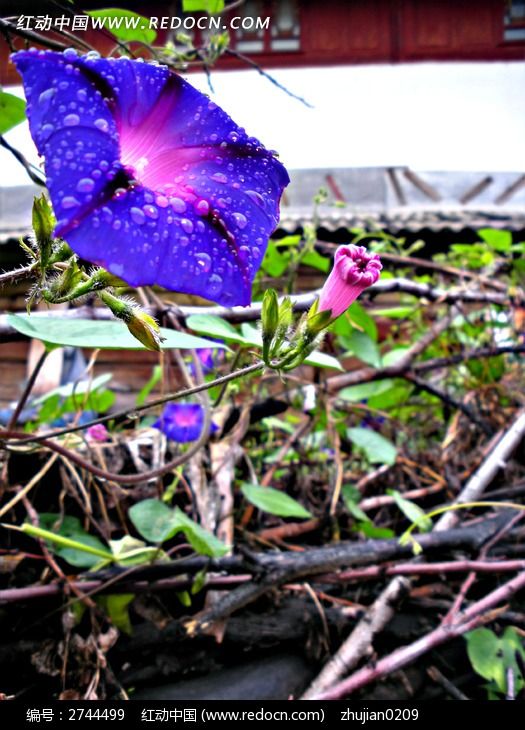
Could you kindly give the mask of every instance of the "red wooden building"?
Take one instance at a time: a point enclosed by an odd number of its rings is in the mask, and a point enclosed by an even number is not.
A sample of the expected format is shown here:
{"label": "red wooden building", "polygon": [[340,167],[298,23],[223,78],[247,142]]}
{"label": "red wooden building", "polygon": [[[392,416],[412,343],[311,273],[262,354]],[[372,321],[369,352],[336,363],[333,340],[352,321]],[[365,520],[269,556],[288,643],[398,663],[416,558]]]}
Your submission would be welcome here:
{"label": "red wooden building", "polygon": [[[233,50],[249,56],[265,68],[275,67],[370,63],[398,63],[431,60],[525,60],[525,0],[357,0],[246,0],[221,16],[224,26],[230,30],[230,45]],[[191,26],[196,17],[183,15],[180,2],[147,3],[131,0],[117,5],[139,12],[145,16],[169,19],[168,30],[159,28],[157,42],[173,39],[177,32],[183,31],[192,37],[196,45],[204,42],[207,31]],[[16,4],[16,18],[23,14],[32,16],[34,29],[37,17],[57,16],[56,6],[42,2],[35,10],[35,4],[23,1]],[[79,37],[105,52],[115,43],[107,31],[77,31]],[[0,83],[16,83],[18,79],[12,65],[8,63],[8,44],[0,39]],[[75,2],[76,9],[64,10],[72,17],[84,10],[111,6],[109,2]],[[223,69],[243,67],[244,62],[231,54],[220,60],[218,67]],[[58,41],[69,43],[63,36],[55,35]],[[178,24],[179,30],[169,30],[169,26]],[[14,39],[15,46],[20,46],[22,40]],[[66,24],[63,30],[70,30],[72,26]]]}

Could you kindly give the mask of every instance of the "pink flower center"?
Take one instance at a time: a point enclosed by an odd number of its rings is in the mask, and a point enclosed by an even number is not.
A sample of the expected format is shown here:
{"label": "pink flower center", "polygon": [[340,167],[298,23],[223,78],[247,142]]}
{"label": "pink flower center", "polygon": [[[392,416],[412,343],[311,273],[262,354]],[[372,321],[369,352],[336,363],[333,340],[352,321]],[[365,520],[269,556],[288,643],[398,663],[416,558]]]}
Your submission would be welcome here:
{"label": "pink flower center", "polygon": [[344,281],[348,284],[352,284],[361,286],[365,288],[375,283],[378,279],[382,266],[378,255],[373,253],[369,253],[364,247],[351,244],[340,248],[336,252],[334,268]]}
{"label": "pink flower center", "polygon": [[133,124],[125,119],[120,121],[120,158],[122,163],[144,187],[155,191],[190,199],[193,197],[190,190],[188,196],[187,173],[191,166],[203,161],[212,154],[203,147],[198,146],[190,147],[184,145],[181,138],[181,131],[177,126],[175,108],[178,100],[176,94],[164,93],[144,119],[139,124]]}
{"label": "pink flower center", "polygon": [[199,413],[196,409],[190,408],[192,409],[182,409],[177,412],[174,419],[178,426],[185,427],[197,425],[199,418]]}

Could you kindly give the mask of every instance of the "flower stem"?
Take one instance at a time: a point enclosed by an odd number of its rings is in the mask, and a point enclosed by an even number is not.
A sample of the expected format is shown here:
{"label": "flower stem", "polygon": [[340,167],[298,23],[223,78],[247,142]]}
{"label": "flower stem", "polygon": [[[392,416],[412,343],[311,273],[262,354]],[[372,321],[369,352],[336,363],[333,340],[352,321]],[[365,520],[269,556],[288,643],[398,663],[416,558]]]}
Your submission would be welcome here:
{"label": "flower stem", "polygon": [[[257,372],[265,367],[264,362],[258,362],[240,369],[209,382],[198,385],[191,388],[187,388],[178,392],[169,394],[132,409],[127,409],[101,417],[80,425],[72,426],[56,431],[52,431],[38,435],[38,440],[52,438],[86,429],[94,425],[125,417],[133,417],[134,415],[159,405],[172,401],[179,400],[188,396],[196,394],[218,385],[222,385],[238,378]],[[35,441],[34,435],[28,434],[24,434],[23,439],[16,436],[11,436],[8,430],[4,431],[0,431],[0,439],[6,440],[15,439],[20,443]]]}

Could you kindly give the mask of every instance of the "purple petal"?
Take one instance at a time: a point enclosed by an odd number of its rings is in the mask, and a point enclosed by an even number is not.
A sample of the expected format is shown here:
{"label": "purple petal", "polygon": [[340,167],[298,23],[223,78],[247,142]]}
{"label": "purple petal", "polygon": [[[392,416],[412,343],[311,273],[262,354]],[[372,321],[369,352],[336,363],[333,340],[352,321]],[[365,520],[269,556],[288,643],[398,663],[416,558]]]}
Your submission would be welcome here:
{"label": "purple petal", "polygon": [[169,403],[165,408],[162,415],[153,425],[164,433],[168,439],[175,441],[179,443],[184,443],[197,440],[201,434],[204,422],[204,410],[200,404],[185,404]]}
{"label": "purple petal", "polygon": [[120,166],[117,128],[102,91],[94,86],[92,79],[78,64],[76,54],[71,55],[32,50],[18,53],[13,56],[17,67],[23,77],[27,101],[27,113],[31,132],[39,153],[44,156],[48,187],[58,221],[69,221],[93,208],[104,192],[110,177],[115,175]]}
{"label": "purple petal", "polygon": [[251,299],[251,284],[262,259],[269,236],[278,223],[280,195],[290,179],[281,163],[237,125],[213,102],[164,67],[122,59],[79,57],[73,52],[28,52],[16,53],[13,58],[24,78],[31,130],[41,154],[45,156],[49,192],[59,221],[57,231],[79,255],[112,271],[134,286],[153,284],[201,296],[225,305],[248,304]]}

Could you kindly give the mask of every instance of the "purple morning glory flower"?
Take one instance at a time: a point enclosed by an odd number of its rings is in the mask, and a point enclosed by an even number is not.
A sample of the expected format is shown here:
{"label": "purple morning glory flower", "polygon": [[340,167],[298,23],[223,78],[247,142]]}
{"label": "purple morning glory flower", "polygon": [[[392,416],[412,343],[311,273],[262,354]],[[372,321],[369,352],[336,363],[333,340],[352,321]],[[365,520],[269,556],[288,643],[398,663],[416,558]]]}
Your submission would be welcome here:
{"label": "purple morning glory flower", "polygon": [[72,48],[62,53],[32,49],[12,55],[24,82],[31,133],[45,164],[47,185],[58,222],[55,230],[82,258],[102,266],[133,286],[157,284],[169,289],[199,295],[227,306],[251,303],[251,284],[265,252],[267,242],[279,219],[279,199],[290,178],[282,164],[213,102],[164,66],[122,58],[101,59],[96,53],[79,57]]}
{"label": "purple morning glory flower", "polygon": [[[203,373],[208,373],[216,368],[218,361],[222,360],[224,356],[224,351],[220,349],[211,347],[201,348],[194,350],[200,362]],[[191,361],[189,365],[190,371],[193,376],[197,375],[193,361]],[[212,340],[222,344],[223,340]]]}
{"label": "purple morning glory flower", "polygon": [[[197,440],[201,434],[204,422],[204,409],[200,404],[190,403],[168,403],[165,407],[161,417],[152,425],[163,432],[168,439],[180,443],[184,443]],[[217,427],[212,422],[210,432],[216,431]]]}
{"label": "purple morning glory flower", "polygon": [[201,363],[204,372],[208,372],[214,368],[214,357],[215,349],[211,348],[202,348],[195,351]]}

